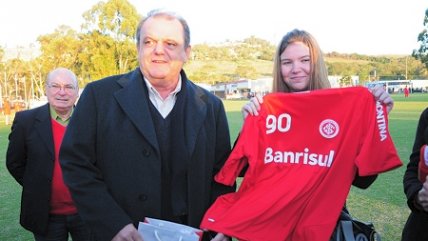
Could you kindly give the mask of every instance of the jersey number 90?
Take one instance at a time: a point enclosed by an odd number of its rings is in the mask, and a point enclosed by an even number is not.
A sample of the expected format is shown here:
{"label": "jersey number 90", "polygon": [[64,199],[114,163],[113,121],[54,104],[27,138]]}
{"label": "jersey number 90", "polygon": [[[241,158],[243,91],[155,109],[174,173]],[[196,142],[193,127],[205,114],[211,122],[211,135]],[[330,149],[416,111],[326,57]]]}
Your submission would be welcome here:
{"label": "jersey number 90", "polygon": [[282,113],[277,117],[273,115],[268,115],[266,118],[266,134],[270,134],[276,131],[277,130],[280,132],[288,132],[291,126],[291,117],[290,115],[286,113]]}

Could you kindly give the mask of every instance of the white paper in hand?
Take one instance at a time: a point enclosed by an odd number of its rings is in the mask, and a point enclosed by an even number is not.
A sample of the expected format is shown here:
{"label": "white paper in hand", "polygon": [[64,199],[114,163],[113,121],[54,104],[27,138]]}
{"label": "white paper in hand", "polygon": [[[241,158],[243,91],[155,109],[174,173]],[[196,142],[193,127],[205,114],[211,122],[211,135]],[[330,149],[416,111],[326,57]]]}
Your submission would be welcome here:
{"label": "white paper in hand", "polygon": [[139,222],[138,230],[141,235],[145,241],[198,241],[202,240],[203,231],[186,225],[176,223],[158,219],[150,218],[145,218],[144,222]]}

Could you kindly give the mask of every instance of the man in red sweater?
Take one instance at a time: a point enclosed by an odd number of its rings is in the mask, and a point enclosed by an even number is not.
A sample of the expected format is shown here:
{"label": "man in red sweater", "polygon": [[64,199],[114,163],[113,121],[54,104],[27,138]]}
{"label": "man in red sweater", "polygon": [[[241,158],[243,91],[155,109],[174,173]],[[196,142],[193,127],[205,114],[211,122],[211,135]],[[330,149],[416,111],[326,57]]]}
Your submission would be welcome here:
{"label": "man in red sweater", "polygon": [[57,68],[48,74],[45,88],[48,103],[40,107],[16,113],[11,129],[6,158],[7,167],[10,173],[22,187],[22,192],[20,222],[23,227],[33,233],[36,241],[67,241],[69,233],[74,241],[81,241],[90,240],[90,233],[78,214],[68,189],[63,182],[62,172],[59,163],[59,151],[65,131],[73,110],[74,106],[79,94],[77,79],[73,72],[64,68]]}

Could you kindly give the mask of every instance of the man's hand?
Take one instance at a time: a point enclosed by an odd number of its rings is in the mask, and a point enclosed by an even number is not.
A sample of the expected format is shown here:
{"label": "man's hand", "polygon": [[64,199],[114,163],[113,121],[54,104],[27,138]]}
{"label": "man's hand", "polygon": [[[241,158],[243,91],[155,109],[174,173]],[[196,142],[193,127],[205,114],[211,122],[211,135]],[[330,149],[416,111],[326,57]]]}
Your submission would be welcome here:
{"label": "man's hand", "polygon": [[223,234],[222,233],[218,233],[213,239],[210,240],[213,241],[230,241],[231,239]]}
{"label": "man's hand", "polygon": [[132,223],[125,226],[125,227],[120,230],[112,240],[113,241],[143,241],[143,240],[137,229],[136,229]]}

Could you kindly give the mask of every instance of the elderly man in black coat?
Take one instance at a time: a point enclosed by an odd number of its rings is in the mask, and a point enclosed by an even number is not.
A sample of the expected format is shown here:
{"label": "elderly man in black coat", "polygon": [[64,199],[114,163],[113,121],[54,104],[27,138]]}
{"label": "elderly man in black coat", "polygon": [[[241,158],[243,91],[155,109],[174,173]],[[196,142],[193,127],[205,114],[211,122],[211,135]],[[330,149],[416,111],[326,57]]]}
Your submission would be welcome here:
{"label": "elderly man in black coat", "polygon": [[[140,22],[137,31],[137,45],[139,68],[124,75],[113,76],[88,84],[82,94],[72,118],[63,143],[60,156],[65,182],[69,186],[73,198],[83,219],[90,227],[99,241],[142,240],[136,228],[137,223],[147,217],[158,218],[192,226],[198,227],[205,211],[219,195],[233,191],[235,187],[227,187],[214,182],[214,176],[223,165],[230,152],[230,138],[225,111],[221,100],[209,92],[194,84],[187,78],[182,68],[190,55],[190,32],[185,20],[172,12],[154,11]],[[217,233],[217,240],[230,240]],[[211,235],[206,234],[203,240],[209,240]]]}
{"label": "elderly man in black coat", "polygon": [[57,68],[48,74],[45,88],[48,103],[36,108],[16,113],[11,130],[6,158],[7,167],[11,174],[22,187],[20,223],[25,228],[33,233],[36,241],[52,240],[61,241],[67,241],[70,234],[74,241],[90,241],[90,232],[79,216],[75,205],[65,184],[64,184],[58,157],[62,139],[73,111],[74,106],[79,94],[77,79],[73,72],[64,68]]}

